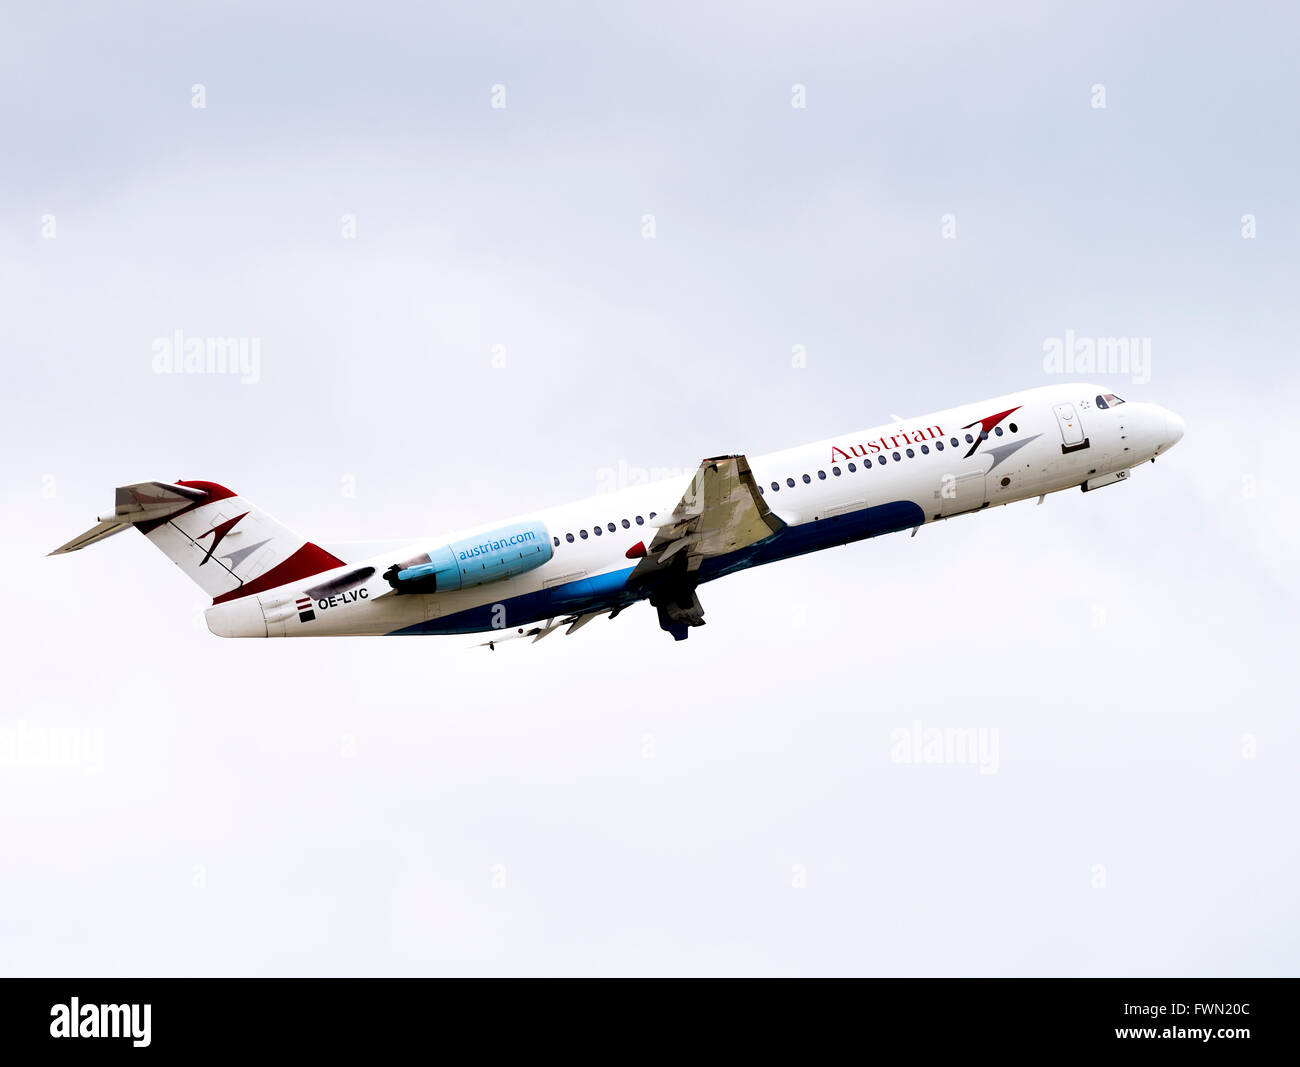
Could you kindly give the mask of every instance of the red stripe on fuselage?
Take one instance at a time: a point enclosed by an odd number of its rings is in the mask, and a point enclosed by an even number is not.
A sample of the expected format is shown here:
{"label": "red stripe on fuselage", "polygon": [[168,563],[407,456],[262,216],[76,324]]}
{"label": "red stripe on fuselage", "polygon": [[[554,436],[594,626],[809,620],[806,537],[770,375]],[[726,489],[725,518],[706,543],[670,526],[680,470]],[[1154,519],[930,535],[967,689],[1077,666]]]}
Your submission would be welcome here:
{"label": "red stripe on fuselage", "polygon": [[214,605],[262,592],[282,585],[309,577],[343,566],[344,562],[313,543],[308,542],[281,563],[265,573],[233,590],[214,598]]}

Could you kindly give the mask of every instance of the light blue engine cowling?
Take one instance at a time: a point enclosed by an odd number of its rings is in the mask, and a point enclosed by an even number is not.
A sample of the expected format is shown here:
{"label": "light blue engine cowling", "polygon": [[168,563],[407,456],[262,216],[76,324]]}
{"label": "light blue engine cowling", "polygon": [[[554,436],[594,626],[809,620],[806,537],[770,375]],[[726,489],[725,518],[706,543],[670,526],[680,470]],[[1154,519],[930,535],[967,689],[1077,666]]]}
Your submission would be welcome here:
{"label": "light blue engine cowling", "polygon": [[472,587],[521,574],[540,566],[552,558],[553,548],[551,537],[542,522],[511,525],[455,542],[389,568],[385,576],[397,592],[426,593],[451,591]]}

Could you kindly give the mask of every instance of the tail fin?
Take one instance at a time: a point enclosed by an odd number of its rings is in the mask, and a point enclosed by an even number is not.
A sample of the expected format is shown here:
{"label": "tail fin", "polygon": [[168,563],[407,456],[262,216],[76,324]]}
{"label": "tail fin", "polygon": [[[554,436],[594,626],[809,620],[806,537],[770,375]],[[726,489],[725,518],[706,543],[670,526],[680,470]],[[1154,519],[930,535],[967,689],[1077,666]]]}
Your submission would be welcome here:
{"label": "tail fin", "polygon": [[118,488],[113,514],[99,517],[97,525],[49,554],[73,552],[134,525],[175,563],[219,604],[343,566],[344,562],[313,543],[307,541],[225,487],[208,481],[143,482]]}

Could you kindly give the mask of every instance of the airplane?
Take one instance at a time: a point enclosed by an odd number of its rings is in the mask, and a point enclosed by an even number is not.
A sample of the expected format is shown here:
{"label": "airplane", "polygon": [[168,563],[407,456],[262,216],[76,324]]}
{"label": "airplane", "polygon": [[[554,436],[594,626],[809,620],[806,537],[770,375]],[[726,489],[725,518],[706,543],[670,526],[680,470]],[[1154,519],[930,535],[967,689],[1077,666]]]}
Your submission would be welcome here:
{"label": "airplane", "polygon": [[1154,403],[1127,402],[1103,386],[1075,383],[1039,387],[752,458],[736,453],[706,458],[692,475],[640,485],[347,560],[299,536],[226,487],[210,481],[143,482],[117,488],[113,511],[50,555],[76,551],[134,526],[214,599],[204,616],[212,633],[222,637],[485,634],[489,649],[504,639],[543,638],[562,626],[570,635],[601,614],[614,618],[638,601],[650,601],[662,628],[680,642],[705,621],[697,588],[724,575],[784,559],[923,525],[1078,486],[1085,492],[1127,481],[1133,468],[1166,452],[1184,436],[1183,419]]}

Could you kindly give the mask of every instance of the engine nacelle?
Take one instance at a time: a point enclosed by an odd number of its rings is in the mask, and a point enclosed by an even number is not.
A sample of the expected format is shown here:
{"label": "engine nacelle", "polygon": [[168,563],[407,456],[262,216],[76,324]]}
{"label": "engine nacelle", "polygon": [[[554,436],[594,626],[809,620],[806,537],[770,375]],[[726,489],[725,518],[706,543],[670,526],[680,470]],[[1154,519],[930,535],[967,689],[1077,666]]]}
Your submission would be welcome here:
{"label": "engine nacelle", "polygon": [[504,527],[455,542],[389,567],[383,576],[398,594],[427,594],[469,588],[524,573],[549,561],[553,554],[552,539],[543,523],[535,522]]}

